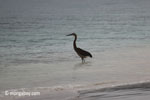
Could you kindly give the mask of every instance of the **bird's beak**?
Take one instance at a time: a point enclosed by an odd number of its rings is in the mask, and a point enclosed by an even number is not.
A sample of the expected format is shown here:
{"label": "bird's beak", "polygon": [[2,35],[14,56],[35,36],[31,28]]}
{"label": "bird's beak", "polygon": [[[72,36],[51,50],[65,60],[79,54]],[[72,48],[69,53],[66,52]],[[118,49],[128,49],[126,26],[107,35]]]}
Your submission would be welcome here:
{"label": "bird's beak", "polygon": [[71,36],[73,34],[67,34],[69,35],[65,35],[67,36]]}

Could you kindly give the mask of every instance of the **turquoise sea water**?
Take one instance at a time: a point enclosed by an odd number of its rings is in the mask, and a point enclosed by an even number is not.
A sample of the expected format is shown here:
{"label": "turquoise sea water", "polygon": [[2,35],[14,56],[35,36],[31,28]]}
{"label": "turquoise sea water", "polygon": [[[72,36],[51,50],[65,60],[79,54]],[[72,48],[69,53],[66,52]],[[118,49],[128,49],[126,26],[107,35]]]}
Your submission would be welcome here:
{"label": "turquoise sea water", "polygon": [[[74,32],[77,33],[79,38],[78,43],[79,46],[92,52],[101,52],[106,50],[115,48],[120,47],[137,44],[148,44],[150,39],[149,27],[150,25],[150,20],[149,1],[147,0],[142,1],[138,0],[101,0],[95,0],[93,1],[89,0],[85,1],[85,0],[80,1],[80,0],[75,1],[71,0],[34,0],[16,0],[12,1],[6,0],[1,0],[0,19],[0,62],[1,66],[8,66],[11,64],[34,63],[44,63],[57,62],[62,56],[65,60],[74,59],[74,55],[72,55],[72,44],[73,38],[69,38],[64,35]],[[60,52],[61,57],[56,55]]]}

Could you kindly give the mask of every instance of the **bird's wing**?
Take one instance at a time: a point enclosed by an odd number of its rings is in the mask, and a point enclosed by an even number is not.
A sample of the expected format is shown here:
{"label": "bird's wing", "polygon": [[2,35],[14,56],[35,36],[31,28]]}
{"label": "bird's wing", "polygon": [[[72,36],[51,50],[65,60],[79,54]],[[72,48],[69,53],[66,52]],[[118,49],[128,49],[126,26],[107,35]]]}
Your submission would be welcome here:
{"label": "bird's wing", "polygon": [[92,56],[89,52],[84,50],[80,48],[77,48],[77,51],[82,55],[92,57]]}

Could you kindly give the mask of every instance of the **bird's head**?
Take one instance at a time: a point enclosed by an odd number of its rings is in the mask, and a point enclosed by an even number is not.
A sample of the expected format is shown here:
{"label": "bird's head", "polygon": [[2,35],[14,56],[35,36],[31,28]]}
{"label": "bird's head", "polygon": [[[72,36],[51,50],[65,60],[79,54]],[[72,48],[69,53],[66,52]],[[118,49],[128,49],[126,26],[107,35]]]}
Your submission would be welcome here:
{"label": "bird's head", "polygon": [[76,33],[72,33],[67,35],[65,36],[76,36]]}

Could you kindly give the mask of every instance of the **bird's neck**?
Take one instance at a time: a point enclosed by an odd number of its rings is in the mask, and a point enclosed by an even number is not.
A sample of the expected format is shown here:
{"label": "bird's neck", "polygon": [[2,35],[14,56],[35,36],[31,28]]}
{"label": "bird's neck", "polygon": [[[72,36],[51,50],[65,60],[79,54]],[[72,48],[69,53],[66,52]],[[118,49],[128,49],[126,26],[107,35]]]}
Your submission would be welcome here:
{"label": "bird's neck", "polygon": [[76,43],[77,37],[76,35],[73,43],[74,49],[76,49],[77,48]]}

